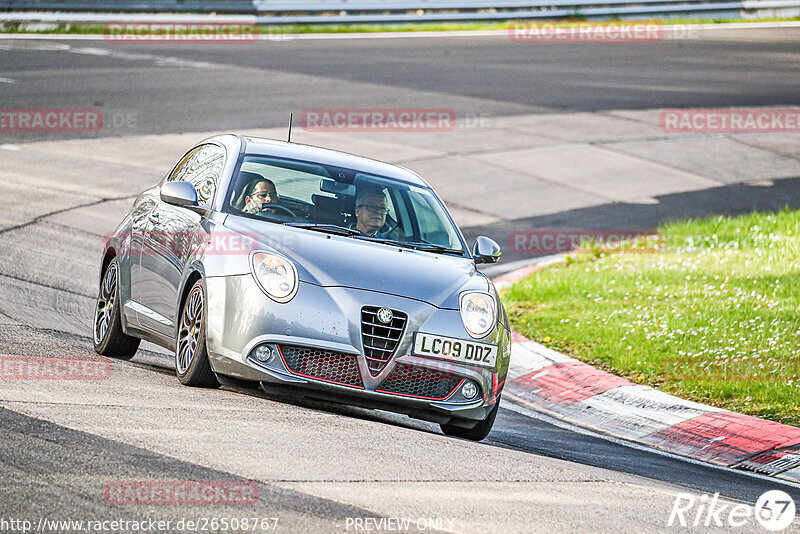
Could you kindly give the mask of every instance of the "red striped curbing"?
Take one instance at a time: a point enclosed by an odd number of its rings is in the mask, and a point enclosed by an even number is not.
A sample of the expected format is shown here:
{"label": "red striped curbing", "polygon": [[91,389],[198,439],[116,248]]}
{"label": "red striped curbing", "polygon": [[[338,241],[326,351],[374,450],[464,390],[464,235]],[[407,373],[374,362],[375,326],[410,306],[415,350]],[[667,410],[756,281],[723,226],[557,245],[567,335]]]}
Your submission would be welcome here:
{"label": "red striped curbing", "polygon": [[733,412],[723,411],[715,413],[707,413],[683,422],[646,437],[645,441],[655,444],[660,447],[679,451],[685,450],[691,455],[707,461],[729,465],[739,462],[754,455],[780,447],[785,447],[800,443],[800,428],[793,427]]}
{"label": "red striped curbing", "polygon": [[495,285],[501,286],[511,284],[516,282],[534,272],[542,269],[544,267],[538,264],[534,264],[514,271],[499,277],[494,280]]}
{"label": "red striped curbing", "polygon": [[571,253],[559,253],[540,257],[530,262],[525,262],[521,259],[519,263],[526,263],[523,267],[519,268],[493,279],[493,283],[498,290],[509,286],[534,272],[542,269],[547,266],[564,262],[569,257],[575,255]]}
{"label": "red striped curbing", "polygon": [[[577,425],[673,453],[724,466],[752,471],[800,482],[800,428],[761,419],[682,399],[633,382],[583,363],[528,339],[516,332],[512,332],[512,355],[504,395],[507,400]],[[495,283],[509,284],[543,267],[536,265],[523,268],[496,279]]]}

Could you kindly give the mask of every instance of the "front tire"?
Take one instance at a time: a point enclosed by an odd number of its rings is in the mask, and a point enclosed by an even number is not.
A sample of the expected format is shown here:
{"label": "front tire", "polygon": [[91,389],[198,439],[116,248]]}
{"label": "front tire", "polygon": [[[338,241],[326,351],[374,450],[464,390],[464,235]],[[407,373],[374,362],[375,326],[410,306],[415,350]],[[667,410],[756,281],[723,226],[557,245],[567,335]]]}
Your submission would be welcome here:
{"label": "front tire", "polygon": [[122,329],[118,281],[118,264],[117,259],[113,258],[106,267],[102,277],[96,304],[93,326],[93,344],[96,352],[101,355],[125,360],[129,360],[135,355],[141,340],[124,333]]}
{"label": "front tire", "polygon": [[457,437],[474,441],[480,441],[487,437],[491,430],[495,421],[500,403],[500,399],[498,398],[495,405],[486,418],[479,422],[471,428],[466,428],[449,424],[440,424],[441,429],[444,434],[448,436]]}
{"label": "front tire", "polygon": [[176,375],[181,383],[188,386],[215,388],[220,386],[219,382],[210,365],[206,347],[206,302],[204,285],[202,279],[195,281],[186,299],[182,309],[176,347]]}

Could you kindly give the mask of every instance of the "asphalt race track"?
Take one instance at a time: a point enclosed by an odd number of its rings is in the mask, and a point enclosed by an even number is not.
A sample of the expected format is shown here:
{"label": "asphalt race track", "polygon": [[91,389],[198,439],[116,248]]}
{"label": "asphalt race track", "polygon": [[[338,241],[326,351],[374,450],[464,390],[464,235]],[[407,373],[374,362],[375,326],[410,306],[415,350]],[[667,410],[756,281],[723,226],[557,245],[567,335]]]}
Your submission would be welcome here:
{"label": "asphalt race track", "polygon": [[[1,84],[4,107],[101,107],[104,112],[136,113],[136,124],[122,122],[115,130],[104,129],[102,136],[273,127],[286,125],[289,112],[310,108],[367,108],[392,106],[453,109],[457,115],[513,115],[552,111],[591,111],[669,107],[775,106],[796,104],[800,88],[797,29],[699,31],[690,39],[624,44],[558,43],[514,43],[506,36],[475,38],[312,40],[282,40],[220,44],[120,43],[100,41],[0,41],[3,76],[20,82]],[[25,140],[63,135],[51,134],[25,135]]]}
{"label": "asphalt race track", "polygon": [[[93,355],[90,335],[102,235],[114,227],[139,191],[157,181],[192,136],[136,138],[141,135],[267,129],[284,125],[287,114],[309,108],[446,107],[460,116],[519,117],[540,114],[687,107],[800,105],[800,30],[722,30],[691,39],[624,45],[510,43],[505,37],[262,41],[243,45],[126,44],[71,40],[0,40],[0,103],[1,108],[101,108],[105,117],[118,116],[118,123],[88,134],[0,132],[0,192],[14,208],[0,218],[0,356]],[[138,520],[149,518],[175,522],[189,518],[278,517],[277,532],[357,532],[357,519],[407,518],[430,521],[428,531],[475,532],[700,532],[714,528],[666,526],[677,493],[720,494],[722,499],[753,504],[765,490],[782,489],[798,500],[800,488],[787,483],[635,448],[505,405],[489,438],[478,444],[446,437],[433,425],[390,414],[289,397],[275,391],[247,390],[231,383],[219,390],[195,390],[178,384],[171,355],[145,343],[131,362],[112,361],[110,375],[102,381],[0,381],[0,520]],[[245,505],[122,506],[107,502],[103,488],[120,481],[182,481],[254,483],[258,502]],[[697,185],[703,213],[729,212],[732,198],[738,210],[799,202],[797,183],[784,173],[772,188],[728,184],[739,193],[704,201]],[[473,234],[500,225],[472,205],[458,210]],[[517,219],[545,217],[557,223],[564,213],[531,207]],[[593,207],[591,217],[636,207],[610,202]],[[636,213],[646,224],[659,221],[664,213]],[[447,202],[458,193],[444,182],[440,191]],[[161,146],[156,158],[141,149]]]}

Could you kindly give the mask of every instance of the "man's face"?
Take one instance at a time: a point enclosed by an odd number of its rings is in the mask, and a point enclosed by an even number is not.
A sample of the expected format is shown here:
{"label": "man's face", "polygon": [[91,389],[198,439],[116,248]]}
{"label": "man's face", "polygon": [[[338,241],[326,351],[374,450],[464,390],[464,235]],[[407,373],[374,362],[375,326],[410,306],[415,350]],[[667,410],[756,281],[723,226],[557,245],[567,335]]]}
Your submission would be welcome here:
{"label": "man's face", "polygon": [[357,222],[356,229],[364,233],[371,235],[375,234],[384,225],[387,213],[387,203],[386,198],[382,195],[366,195],[361,198],[359,205],[356,208],[356,212]]}
{"label": "man's face", "polygon": [[251,195],[246,198],[246,202],[249,203],[252,199],[259,204],[275,202],[277,199],[277,193],[274,185],[267,182],[259,182],[252,191]]}

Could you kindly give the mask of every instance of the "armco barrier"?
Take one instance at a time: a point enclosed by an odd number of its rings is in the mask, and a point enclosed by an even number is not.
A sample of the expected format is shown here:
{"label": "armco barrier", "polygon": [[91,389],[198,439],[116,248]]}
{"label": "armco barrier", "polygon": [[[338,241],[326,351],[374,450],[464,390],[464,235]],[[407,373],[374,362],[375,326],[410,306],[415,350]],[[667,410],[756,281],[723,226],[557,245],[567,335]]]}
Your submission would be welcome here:
{"label": "armco barrier", "polygon": [[800,0],[751,0],[729,1],[683,0],[468,0],[458,2],[451,0],[380,0],[366,1],[326,0],[297,2],[252,0],[99,0],[0,0],[0,21],[13,22],[39,21],[44,22],[80,22],[125,21],[118,15],[127,14],[141,21],[142,13],[188,13],[254,16],[254,23],[271,25],[290,24],[403,23],[426,22],[487,21],[553,19],[568,17],[607,18],[665,17],[702,14],[737,17],[744,12],[762,10],[800,9]]}

